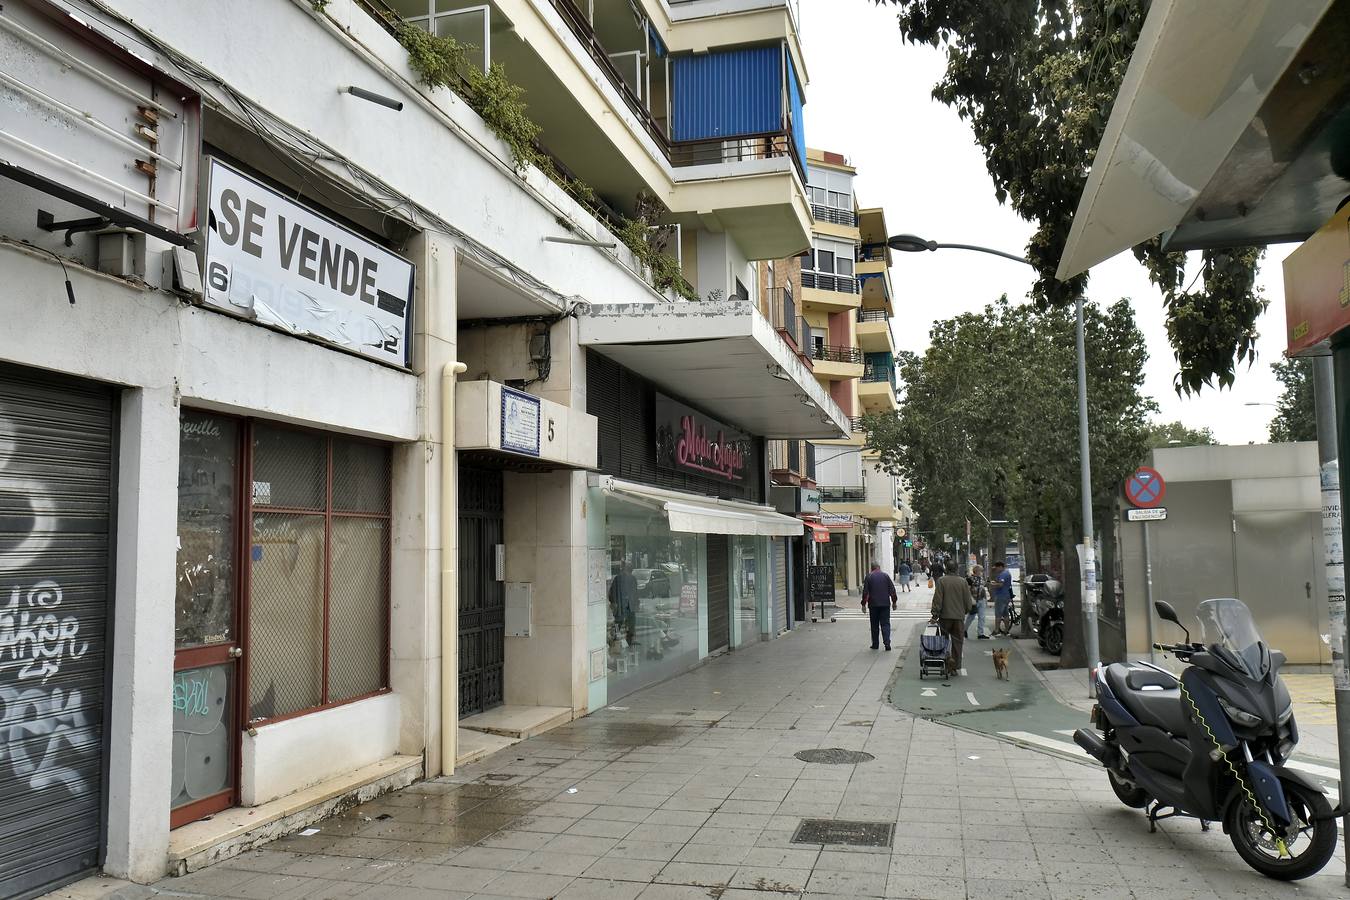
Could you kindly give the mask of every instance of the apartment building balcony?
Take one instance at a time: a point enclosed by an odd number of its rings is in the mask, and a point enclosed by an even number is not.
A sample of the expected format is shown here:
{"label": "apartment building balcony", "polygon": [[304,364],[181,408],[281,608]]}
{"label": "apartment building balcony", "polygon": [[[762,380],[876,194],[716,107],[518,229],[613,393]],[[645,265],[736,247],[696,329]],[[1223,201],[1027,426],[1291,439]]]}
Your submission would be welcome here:
{"label": "apartment building balcony", "polygon": [[859,275],[880,273],[889,269],[892,263],[891,250],[885,243],[875,244],[863,243],[859,245],[856,257],[856,270]]}
{"label": "apartment building balcony", "polygon": [[858,389],[859,400],[868,413],[897,412],[899,408],[894,368],[892,366],[868,365],[859,380]]}
{"label": "apartment building balcony", "polygon": [[859,308],[856,313],[856,333],[858,345],[862,351],[894,354],[895,348],[890,326],[890,317],[886,309]]}
{"label": "apartment building balcony", "polygon": [[852,276],[809,271],[801,272],[802,295],[801,299],[803,308],[812,308],[832,312],[842,310],[856,309],[862,306],[861,289],[857,278]]}
{"label": "apartment building balcony", "polygon": [[851,379],[861,378],[864,370],[864,362],[862,352],[858,347],[839,345],[817,344],[810,347],[814,373],[818,379],[828,380]]}
{"label": "apartment building balcony", "polygon": [[677,13],[658,0],[647,0],[640,10],[625,0],[361,0],[379,18],[395,17],[475,47],[470,56],[475,64],[500,63],[511,81],[524,88],[530,116],[541,128],[539,142],[570,172],[618,212],[631,215],[639,192],[658,195],[671,211],[671,223],[731,233],[751,260],[787,256],[809,242],[811,216],[804,185],[803,68],[794,16],[785,1],[744,4],[734,16],[710,4],[688,3]]}
{"label": "apartment building balcony", "polygon": [[822,508],[833,514],[846,514],[873,521],[886,521],[894,519],[896,510],[888,498],[877,496],[865,486],[832,486],[818,486]]}

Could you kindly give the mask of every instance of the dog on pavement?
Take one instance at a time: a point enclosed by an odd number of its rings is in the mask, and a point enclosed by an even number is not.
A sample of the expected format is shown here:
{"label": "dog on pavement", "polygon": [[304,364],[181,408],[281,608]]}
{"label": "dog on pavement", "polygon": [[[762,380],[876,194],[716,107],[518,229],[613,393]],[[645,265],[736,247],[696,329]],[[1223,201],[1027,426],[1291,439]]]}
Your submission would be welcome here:
{"label": "dog on pavement", "polygon": [[996,649],[992,651],[992,656],[997,678],[1001,680],[1009,680],[1008,663],[1008,651],[1005,647],[1004,649]]}

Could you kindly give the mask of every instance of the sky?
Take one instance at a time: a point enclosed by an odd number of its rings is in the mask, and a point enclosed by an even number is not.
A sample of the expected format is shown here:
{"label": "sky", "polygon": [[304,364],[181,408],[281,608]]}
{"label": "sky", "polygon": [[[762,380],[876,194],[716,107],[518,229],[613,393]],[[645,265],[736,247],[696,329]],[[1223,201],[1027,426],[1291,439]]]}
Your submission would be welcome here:
{"label": "sky", "polygon": [[[951,109],[930,98],[945,65],[941,51],[901,42],[893,6],[876,7],[871,0],[801,0],[801,32],[809,79],[805,117],[808,144],[844,154],[858,170],[854,189],[861,207],[884,207],[889,233],[915,233],[931,240],[983,245],[1021,255],[1033,229],[1010,209],[997,204],[983,155],[967,125]],[[1092,269],[1088,297],[1103,303],[1129,297],[1149,351],[1144,390],[1161,407],[1156,419],[1211,429],[1219,443],[1266,442],[1273,408],[1246,403],[1272,404],[1282,391],[1269,366],[1281,360],[1284,343],[1284,307],[1281,262],[1297,245],[1289,244],[1268,249],[1258,280],[1270,305],[1259,321],[1258,358],[1251,367],[1241,366],[1230,390],[1205,389],[1199,396],[1179,397],[1173,387],[1176,366],[1166,334],[1161,293],[1148,282],[1146,270],[1127,252]],[[1025,301],[1034,277],[1024,265],[977,253],[949,250],[934,253],[896,254],[891,274],[895,297],[894,331],[898,350],[923,351],[932,322],[982,308],[1003,293]]]}

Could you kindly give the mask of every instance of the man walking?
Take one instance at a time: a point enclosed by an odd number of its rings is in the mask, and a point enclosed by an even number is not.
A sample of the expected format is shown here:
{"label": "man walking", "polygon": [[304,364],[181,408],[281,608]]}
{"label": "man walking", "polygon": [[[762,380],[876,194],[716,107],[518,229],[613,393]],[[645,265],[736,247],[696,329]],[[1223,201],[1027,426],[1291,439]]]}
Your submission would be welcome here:
{"label": "man walking", "polygon": [[[869,613],[870,621],[871,649],[878,650],[878,632],[880,629],[886,652],[891,650],[891,634],[890,611],[897,608],[898,598],[894,584],[889,575],[882,571],[879,563],[872,561],[868,575],[864,581],[862,596],[862,605]],[[889,600],[890,608],[886,607]]]}
{"label": "man walking", "polygon": [[1013,600],[1012,578],[1004,561],[996,561],[993,565],[991,584],[991,591],[995,606],[995,634],[1011,635],[1011,608]]}
{"label": "man walking", "polygon": [[950,639],[951,647],[947,662],[948,678],[960,672],[965,634],[965,617],[974,602],[970,587],[966,579],[956,574],[945,574],[941,564],[934,564],[933,573],[936,580],[931,610],[931,621],[938,623],[942,633]]}

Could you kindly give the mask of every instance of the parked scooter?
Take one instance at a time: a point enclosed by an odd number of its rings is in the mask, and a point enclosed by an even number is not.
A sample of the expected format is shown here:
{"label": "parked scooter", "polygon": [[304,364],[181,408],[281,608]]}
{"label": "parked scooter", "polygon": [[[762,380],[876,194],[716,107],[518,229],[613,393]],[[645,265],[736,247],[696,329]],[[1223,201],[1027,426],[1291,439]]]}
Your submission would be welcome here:
{"label": "parked scooter", "polygon": [[1022,613],[1030,616],[1040,647],[1050,653],[1058,656],[1062,651],[1064,637],[1064,594],[1062,583],[1047,574],[1034,574],[1022,581]]}
{"label": "parked scooter", "polygon": [[1247,607],[1237,599],[1213,599],[1202,602],[1197,611],[1202,641],[1193,643],[1172,606],[1161,600],[1154,605],[1159,617],[1186,631],[1185,643],[1154,645],[1188,665],[1178,679],[1164,669],[1147,663],[1109,665],[1096,671],[1098,702],[1091,711],[1094,728],[1077,729],[1073,740],[1106,767],[1113,792],[1128,807],[1147,809],[1152,831],[1158,820],[1178,816],[1199,818],[1204,829],[1218,820],[1244,862],[1263,874],[1281,880],[1303,879],[1319,872],[1334,854],[1340,810],[1332,810],[1321,789],[1300,773],[1285,766],[1299,739],[1289,692],[1277,674],[1286,656],[1263,643]]}

